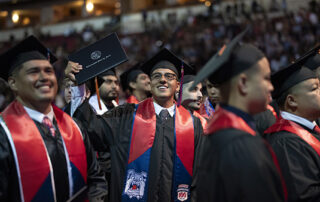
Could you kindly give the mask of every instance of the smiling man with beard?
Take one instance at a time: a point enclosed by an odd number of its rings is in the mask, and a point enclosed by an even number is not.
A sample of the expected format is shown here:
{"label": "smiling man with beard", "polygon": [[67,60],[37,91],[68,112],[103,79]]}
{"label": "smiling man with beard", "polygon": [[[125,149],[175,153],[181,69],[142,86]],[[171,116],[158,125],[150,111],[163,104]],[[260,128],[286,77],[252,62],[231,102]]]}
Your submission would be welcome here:
{"label": "smiling man with beard", "polygon": [[120,89],[119,82],[119,81],[114,70],[109,70],[105,72],[99,75],[99,76],[103,81],[103,82],[99,87],[99,91],[101,99],[100,103],[101,105],[101,110],[99,107],[98,101],[96,93],[91,96],[89,100],[89,104],[92,106],[96,113],[96,114],[101,115],[117,106],[118,106],[117,101],[119,94]]}
{"label": "smiling man with beard", "polygon": [[0,201],[51,201],[64,202],[81,192],[79,201],[86,201],[86,190],[88,191],[90,200],[95,201],[106,194],[107,187],[104,176],[99,168],[89,140],[81,125],[76,124],[71,117],[52,104],[57,93],[58,87],[54,69],[51,63],[57,60],[35,37],[30,36],[0,56],[1,72],[1,77],[7,79],[10,87],[16,95],[16,99],[1,113],[0,124]]}
{"label": "smiling man with beard", "polygon": [[179,89],[179,79],[182,66],[183,65],[185,74],[192,72],[192,68],[174,55],[168,49],[164,49],[142,65],[142,70],[150,76],[152,98],[149,98],[137,104],[128,104],[122,105],[104,114],[103,117],[92,117],[92,126],[88,128],[91,140],[95,147],[100,151],[106,151],[110,146],[111,160],[111,182],[110,201],[133,201],[140,200],[153,202],[172,201],[190,201],[190,188],[193,172],[194,158],[198,149],[200,137],[203,131],[200,120],[182,106],[177,107],[174,98],[175,94]]}

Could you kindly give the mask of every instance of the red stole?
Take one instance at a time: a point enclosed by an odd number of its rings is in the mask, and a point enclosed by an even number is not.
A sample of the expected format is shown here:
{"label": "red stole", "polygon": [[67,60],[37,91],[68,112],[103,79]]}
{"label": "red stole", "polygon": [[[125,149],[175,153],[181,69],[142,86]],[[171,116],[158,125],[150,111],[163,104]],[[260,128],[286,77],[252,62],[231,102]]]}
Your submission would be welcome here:
{"label": "red stole", "polygon": [[[19,169],[23,194],[22,198],[26,201],[31,201],[37,193],[47,177],[50,175],[50,166],[48,156],[44,142],[36,125],[26,112],[22,105],[18,101],[14,101],[5,109],[1,115],[5,123],[11,134],[17,156],[17,160],[19,165]],[[78,127],[74,122],[72,118],[55,106],[53,108],[57,122],[58,127],[65,144],[69,157],[69,159],[80,172],[85,182],[87,182],[87,169],[86,152],[81,133]]]}
{"label": "red stole", "polygon": [[241,118],[233,113],[226,110],[221,107],[219,107],[216,111],[214,116],[213,117],[209,122],[207,128],[206,135],[211,134],[217,131],[229,128],[232,128],[244,131],[254,136],[256,135],[256,132]]}
{"label": "red stole", "polygon": [[316,152],[320,157],[320,141],[305,129],[303,128],[299,125],[292,121],[284,119],[280,117],[274,125],[273,125],[264,132],[265,134],[278,132],[282,131],[286,131],[294,134],[298,136],[310,145]]}
{"label": "red stole", "polygon": [[130,95],[126,100],[126,103],[129,103],[138,104],[139,102],[134,95]]}
{"label": "red stole", "polygon": [[193,114],[195,117],[199,118],[203,129],[204,133],[206,133],[207,125],[208,122],[207,119],[202,116],[196,111],[194,111]]}
{"label": "red stole", "polygon": [[[136,113],[132,131],[130,150],[129,156],[128,163],[129,164],[135,160],[144,153],[150,148],[152,147],[155,136],[156,126],[156,116],[152,97],[147,99],[141,102],[138,106]],[[182,107],[176,107],[175,119],[176,141],[176,151],[178,156],[186,168],[189,174],[192,176],[194,155],[194,133],[193,120],[190,112],[181,106]]]}
{"label": "red stole", "polygon": [[275,118],[278,119],[278,116],[276,112],[272,106],[271,105],[267,105],[267,110],[270,110]]}

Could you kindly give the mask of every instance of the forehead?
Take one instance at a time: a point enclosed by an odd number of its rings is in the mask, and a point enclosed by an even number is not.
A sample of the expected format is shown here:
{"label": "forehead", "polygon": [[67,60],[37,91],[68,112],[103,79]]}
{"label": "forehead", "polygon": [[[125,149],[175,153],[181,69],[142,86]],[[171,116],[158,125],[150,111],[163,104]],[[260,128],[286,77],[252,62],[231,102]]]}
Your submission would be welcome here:
{"label": "forehead", "polygon": [[148,77],[148,75],[144,73],[140,73],[138,76],[138,78],[144,77]]}
{"label": "forehead", "polygon": [[311,78],[306,80],[305,80],[301,82],[296,85],[298,88],[296,89],[299,89],[299,87],[304,88],[310,87],[311,86],[315,84],[319,84],[319,79],[315,78]]}
{"label": "forehead", "polygon": [[262,58],[257,62],[255,66],[258,67],[259,70],[263,73],[269,73],[271,71],[270,68],[269,62],[267,58],[265,57]]}
{"label": "forehead", "polygon": [[26,62],[25,61],[22,65],[22,68],[27,69],[27,68],[40,67],[49,67],[53,68],[49,61],[48,60],[44,60],[38,59],[40,60],[30,60]]}
{"label": "forehead", "polygon": [[[184,84],[183,85],[183,90],[187,90],[191,87],[194,82],[195,81],[191,81],[191,82]],[[198,90],[202,88],[202,83],[199,83],[195,86],[199,89]]]}
{"label": "forehead", "polygon": [[108,80],[117,81],[118,79],[116,76],[112,75],[108,75],[101,77],[105,80]]}
{"label": "forehead", "polygon": [[163,73],[161,74],[167,73],[171,73],[176,75],[175,72],[169,69],[165,68],[158,68],[154,70],[151,74],[151,75],[157,73]]}

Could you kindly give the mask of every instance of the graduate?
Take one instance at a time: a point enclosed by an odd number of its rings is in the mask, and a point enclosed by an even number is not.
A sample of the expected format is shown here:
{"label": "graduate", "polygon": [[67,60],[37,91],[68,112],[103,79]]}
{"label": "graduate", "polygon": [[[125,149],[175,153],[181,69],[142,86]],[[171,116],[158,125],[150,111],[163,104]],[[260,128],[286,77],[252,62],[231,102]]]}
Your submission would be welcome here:
{"label": "graduate", "polygon": [[148,75],[146,74],[139,68],[141,64],[137,62],[137,64],[128,70],[121,74],[120,79],[123,91],[128,91],[129,95],[126,100],[126,103],[130,103],[137,104],[142,101],[149,97],[150,97],[150,89],[151,91],[150,83],[150,79]]}
{"label": "graduate", "polygon": [[199,143],[200,136],[203,131],[200,120],[183,107],[177,105],[174,99],[174,95],[179,89],[179,80],[182,67],[185,74],[190,73],[193,69],[166,49],[164,49],[142,65],[142,70],[150,76],[152,98],[149,98],[138,104],[128,104],[122,105],[104,114],[103,116],[91,121],[92,125],[88,130],[92,142],[100,151],[104,151],[110,147],[111,159],[111,182],[110,201],[132,201],[141,200],[153,202],[160,201],[190,201],[190,187],[193,174],[194,159]]}
{"label": "graduate", "polygon": [[16,99],[1,113],[0,120],[0,197],[0,201],[54,201],[63,202],[72,198],[78,201],[85,201],[88,196],[91,201],[102,200],[107,193],[107,186],[104,175],[100,170],[89,140],[81,125],[76,124],[71,117],[52,104],[55,98],[58,87],[54,69],[52,63],[56,61],[55,56],[34,37],[30,36],[0,56],[1,69],[1,77],[8,80],[9,85],[16,95]]}
{"label": "graduate", "polygon": [[263,53],[255,47],[249,44],[240,44],[241,38],[245,35],[246,30],[236,37],[228,44],[220,49],[216,55],[212,57],[195,78],[194,84],[191,88],[209,76],[210,82],[219,84],[221,99],[220,105],[212,119],[209,121],[206,133],[201,140],[199,155],[196,159],[195,175],[192,185],[192,197],[193,201],[210,202],[214,201],[217,202],[268,202],[285,201],[285,186],[282,180],[280,171],[277,167],[277,161],[272,152],[261,138],[256,134],[255,125],[252,116],[266,109],[267,105],[270,101],[273,88],[270,79],[270,69],[268,61]]}
{"label": "graduate", "polygon": [[199,110],[200,115],[201,115],[207,119],[208,119],[213,116],[214,113],[216,108],[218,105],[220,97],[220,92],[218,86],[218,85],[211,83],[207,78],[205,81],[205,87],[207,94],[207,96],[202,103]]}
{"label": "graduate", "polygon": [[319,53],[320,45],[299,59],[294,63],[272,75],[272,82],[276,89],[273,95],[280,109],[280,116],[276,123],[265,131],[265,137],[272,147],[279,160],[279,164],[283,174],[288,190],[288,201],[292,202],[301,201],[320,201],[320,178],[319,174],[320,166],[320,132],[319,128],[314,121],[320,117],[320,85],[316,74],[311,70],[304,66],[305,61]]}
{"label": "graduate", "polygon": [[90,96],[89,103],[93,108],[96,113],[96,114],[101,115],[110,110],[118,106],[118,102],[117,102],[119,95],[120,87],[118,78],[115,71],[111,69],[99,75],[99,78],[103,80],[103,82],[99,87],[99,91],[101,99],[100,101],[101,109],[100,109],[97,97],[97,93],[94,93],[91,97]]}
{"label": "graduate", "polygon": [[202,101],[202,91],[201,93],[202,87],[202,83],[197,84],[195,88],[191,89],[190,88],[193,84],[195,76],[195,75],[191,74],[193,75],[184,75],[183,80],[183,82],[180,78],[180,83],[182,83],[181,87],[180,88],[179,93],[176,93],[176,100],[178,100],[178,103],[182,103],[180,104],[187,109],[195,116],[199,118],[202,124],[203,129],[205,130],[207,125],[207,119],[199,114],[198,111],[200,108]]}

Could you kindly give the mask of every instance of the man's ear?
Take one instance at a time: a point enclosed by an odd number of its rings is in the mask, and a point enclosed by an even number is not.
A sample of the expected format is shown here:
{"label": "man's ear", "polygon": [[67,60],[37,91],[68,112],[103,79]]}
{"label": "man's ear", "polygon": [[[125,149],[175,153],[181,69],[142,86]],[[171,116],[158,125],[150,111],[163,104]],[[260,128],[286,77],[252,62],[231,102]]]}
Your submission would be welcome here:
{"label": "man's ear", "polygon": [[298,106],[298,103],[297,103],[294,95],[290,94],[288,94],[288,95],[285,102],[286,102],[287,106],[291,108],[294,107],[294,108]]}
{"label": "man's ear", "polygon": [[181,82],[177,81],[177,85],[176,92],[179,92],[180,90],[180,83]]}
{"label": "man's ear", "polygon": [[237,82],[238,86],[237,84],[240,94],[244,95],[248,93],[248,78],[246,74],[242,73],[240,74],[239,74]]}
{"label": "man's ear", "polygon": [[11,89],[11,90],[16,91],[17,91],[16,81],[14,77],[12,76],[11,75],[8,79],[8,83]]}
{"label": "man's ear", "polygon": [[129,86],[133,89],[136,89],[136,82],[129,82]]}

